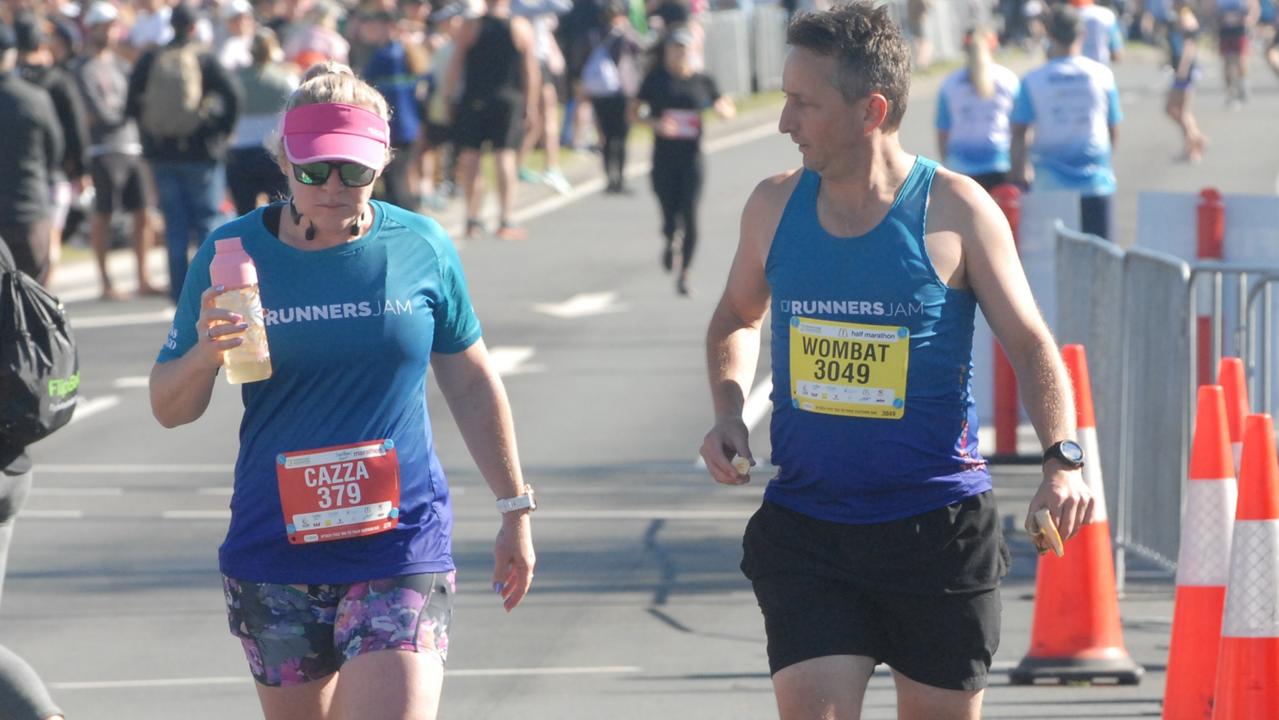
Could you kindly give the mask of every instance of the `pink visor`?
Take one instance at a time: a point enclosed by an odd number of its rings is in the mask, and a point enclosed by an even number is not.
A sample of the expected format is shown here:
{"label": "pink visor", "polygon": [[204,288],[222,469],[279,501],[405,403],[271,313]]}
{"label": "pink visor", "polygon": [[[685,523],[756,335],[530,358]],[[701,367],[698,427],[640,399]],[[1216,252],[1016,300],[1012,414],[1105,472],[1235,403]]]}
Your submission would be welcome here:
{"label": "pink visor", "polygon": [[386,149],[389,145],[389,128],[387,122],[378,115],[366,109],[346,104],[324,103],[303,105],[290,110],[285,116],[283,134],[286,155],[291,162],[297,164],[321,161],[349,161],[376,169],[382,168],[386,159]]}

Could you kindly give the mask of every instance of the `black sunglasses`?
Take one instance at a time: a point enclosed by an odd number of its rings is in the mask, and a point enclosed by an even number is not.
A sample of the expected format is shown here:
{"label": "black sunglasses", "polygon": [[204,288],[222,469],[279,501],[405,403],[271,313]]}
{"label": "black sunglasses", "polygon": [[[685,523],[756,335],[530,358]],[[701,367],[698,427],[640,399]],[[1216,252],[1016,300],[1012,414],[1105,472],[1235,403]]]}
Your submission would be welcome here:
{"label": "black sunglasses", "polygon": [[358,163],[348,162],[314,162],[310,163],[292,164],[293,174],[296,180],[305,185],[312,186],[319,186],[325,184],[332,172],[336,167],[341,183],[347,187],[363,187],[372,183],[376,176],[376,170]]}

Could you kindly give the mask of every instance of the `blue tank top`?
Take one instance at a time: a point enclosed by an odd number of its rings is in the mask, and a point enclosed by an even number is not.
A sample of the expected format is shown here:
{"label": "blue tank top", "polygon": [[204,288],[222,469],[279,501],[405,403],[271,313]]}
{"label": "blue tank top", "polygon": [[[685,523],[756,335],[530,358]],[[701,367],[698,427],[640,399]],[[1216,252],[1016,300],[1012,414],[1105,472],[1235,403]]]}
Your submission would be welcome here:
{"label": "blue tank top", "polygon": [[779,471],[766,490],[764,498],[817,519],[853,524],[879,523],[923,513],[991,489],[990,474],[978,450],[978,421],[970,386],[975,299],[971,291],[948,288],[931,265],[923,238],[929,193],[938,163],[919,156],[884,220],[862,237],[843,238],[830,235],[820,226],[816,206],[821,176],[805,169],[784,210],[765,266],[772,293],[771,338],[773,369],[772,461]]}

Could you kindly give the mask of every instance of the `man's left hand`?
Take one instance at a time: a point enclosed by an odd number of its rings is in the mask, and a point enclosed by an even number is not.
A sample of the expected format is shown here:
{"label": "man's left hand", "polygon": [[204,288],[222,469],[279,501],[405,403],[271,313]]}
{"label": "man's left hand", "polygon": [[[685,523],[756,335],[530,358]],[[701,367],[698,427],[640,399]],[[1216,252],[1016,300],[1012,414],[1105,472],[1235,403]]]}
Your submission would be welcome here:
{"label": "man's left hand", "polygon": [[1093,522],[1094,498],[1079,469],[1070,469],[1054,459],[1044,465],[1044,478],[1030,503],[1025,523],[1026,530],[1030,533],[1035,526],[1032,517],[1039,508],[1048,508],[1064,542],[1069,539],[1085,525]]}

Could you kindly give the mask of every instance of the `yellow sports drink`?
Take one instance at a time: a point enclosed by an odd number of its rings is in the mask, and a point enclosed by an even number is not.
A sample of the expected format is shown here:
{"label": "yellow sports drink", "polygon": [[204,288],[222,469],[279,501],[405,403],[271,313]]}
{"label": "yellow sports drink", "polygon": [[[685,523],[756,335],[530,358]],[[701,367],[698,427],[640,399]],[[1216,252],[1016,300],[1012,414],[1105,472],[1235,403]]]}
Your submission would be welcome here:
{"label": "yellow sports drink", "polygon": [[224,352],[223,361],[228,382],[235,384],[254,382],[270,378],[272,370],[255,265],[243,247],[241,239],[237,237],[215,241],[215,255],[210,267],[211,282],[215,285],[221,285],[228,288],[214,299],[216,307],[239,314],[247,325],[242,344]]}

